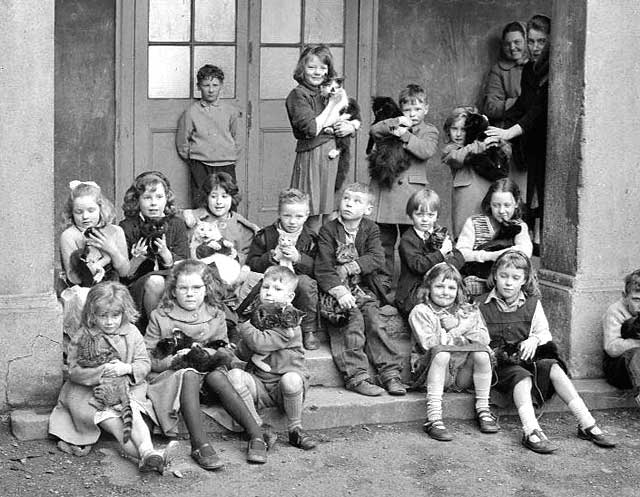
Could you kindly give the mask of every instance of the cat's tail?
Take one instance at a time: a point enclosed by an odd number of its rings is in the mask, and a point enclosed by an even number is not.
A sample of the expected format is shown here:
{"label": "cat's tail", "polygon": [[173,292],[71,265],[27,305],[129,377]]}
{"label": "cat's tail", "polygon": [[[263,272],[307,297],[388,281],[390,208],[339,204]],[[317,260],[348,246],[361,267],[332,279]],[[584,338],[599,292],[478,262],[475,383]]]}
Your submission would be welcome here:
{"label": "cat's tail", "polygon": [[130,402],[128,395],[127,394],[126,399],[122,399],[122,407],[121,416],[123,423],[123,443],[127,443],[131,438],[133,419],[133,414]]}

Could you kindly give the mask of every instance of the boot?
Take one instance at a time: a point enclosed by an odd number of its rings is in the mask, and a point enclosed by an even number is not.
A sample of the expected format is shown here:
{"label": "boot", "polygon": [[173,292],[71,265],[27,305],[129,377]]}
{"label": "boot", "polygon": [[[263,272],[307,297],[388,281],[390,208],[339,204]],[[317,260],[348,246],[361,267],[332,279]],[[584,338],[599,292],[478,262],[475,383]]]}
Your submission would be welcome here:
{"label": "boot", "polygon": [[319,342],[314,331],[308,330],[310,331],[303,331],[303,345],[306,350],[316,350],[319,346]]}

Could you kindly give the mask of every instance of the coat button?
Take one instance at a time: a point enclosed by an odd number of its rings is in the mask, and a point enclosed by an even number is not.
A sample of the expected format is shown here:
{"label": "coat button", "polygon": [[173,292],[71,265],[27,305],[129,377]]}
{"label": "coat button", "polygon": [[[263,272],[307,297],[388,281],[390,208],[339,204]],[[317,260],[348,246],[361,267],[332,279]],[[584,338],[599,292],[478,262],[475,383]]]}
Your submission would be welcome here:
{"label": "coat button", "polygon": [[403,180],[398,180],[398,184],[401,185],[403,184]]}

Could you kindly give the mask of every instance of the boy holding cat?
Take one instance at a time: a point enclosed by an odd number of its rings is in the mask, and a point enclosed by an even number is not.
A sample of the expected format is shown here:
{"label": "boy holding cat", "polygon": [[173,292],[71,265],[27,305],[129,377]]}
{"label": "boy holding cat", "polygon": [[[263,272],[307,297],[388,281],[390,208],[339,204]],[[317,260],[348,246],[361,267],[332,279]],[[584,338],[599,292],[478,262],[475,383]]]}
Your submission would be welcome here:
{"label": "boy holding cat", "polygon": [[271,266],[279,265],[288,267],[299,277],[293,306],[305,313],[301,326],[303,335],[303,343],[306,350],[318,349],[318,341],[316,336],[318,295],[317,284],[313,278],[314,270],[314,260],[317,249],[317,235],[305,225],[309,212],[309,195],[293,188],[280,192],[278,207],[278,221],[257,232],[248,251],[246,263],[252,271],[263,273]]}
{"label": "boy holding cat", "polygon": [[[400,380],[401,358],[397,350],[397,345],[386,333],[380,322],[378,298],[375,293],[377,289],[374,280],[379,277],[378,271],[384,264],[384,253],[381,245],[378,226],[372,220],[365,218],[373,209],[371,194],[367,185],[354,183],[345,187],[339,206],[339,216],[321,227],[318,237],[318,250],[315,266],[315,275],[321,290],[332,297],[341,311],[346,314],[346,324],[341,327],[330,327],[329,331],[333,358],[344,379],[346,388],[366,396],[380,396],[385,390],[373,383],[368,371],[371,360],[379,374],[380,381],[391,395],[403,395],[407,392]],[[344,252],[345,248],[350,249],[354,256],[350,262],[340,263],[339,252]]]}

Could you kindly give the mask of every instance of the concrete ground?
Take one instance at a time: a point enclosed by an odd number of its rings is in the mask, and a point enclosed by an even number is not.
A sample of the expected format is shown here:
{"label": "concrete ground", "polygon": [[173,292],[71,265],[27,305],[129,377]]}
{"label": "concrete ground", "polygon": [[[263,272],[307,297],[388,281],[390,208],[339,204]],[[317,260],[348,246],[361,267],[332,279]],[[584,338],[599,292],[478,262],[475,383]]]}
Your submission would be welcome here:
{"label": "concrete ground", "polygon": [[[212,443],[226,463],[225,469],[206,473],[189,458],[189,440],[179,440],[165,475],[139,473],[135,465],[121,457],[116,442],[110,439],[101,440],[87,457],[80,458],[61,453],[52,440],[19,441],[11,436],[6,419],[0,428],[0,452],[1,496],[149,496],[162,497],[215,495],[220,496],[414,496],[554,496],[637,496],[640,485],[640,412],[636,409],[617,409],[595,412],[598,422],[620,442],[616,449],[602,449],[575,436],[575,421],[569,413],[545,413],[540,422],[546,432],[561,448],[553,455],[536,455],[521,446],[517,417],[501,416],[501,432],[495,435],[481,435],[472,421],[447,421],[456,439],[449,443],[436,442],[422,432],[420,423],[362,425],[314,432],[321,442],[316,450],[305,452],[291,447],[283,440],[269,456],[268,464],[261,466],[248,465],[244,459],[245,442],[237,435],[211,434]],[[167,439],[156,439],[161,447]]]}

